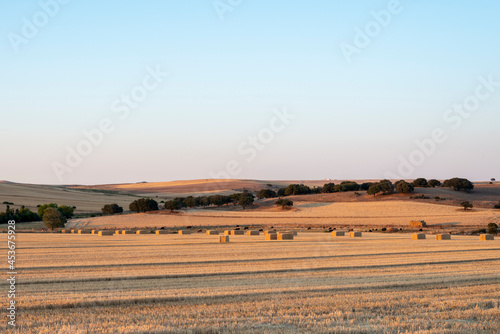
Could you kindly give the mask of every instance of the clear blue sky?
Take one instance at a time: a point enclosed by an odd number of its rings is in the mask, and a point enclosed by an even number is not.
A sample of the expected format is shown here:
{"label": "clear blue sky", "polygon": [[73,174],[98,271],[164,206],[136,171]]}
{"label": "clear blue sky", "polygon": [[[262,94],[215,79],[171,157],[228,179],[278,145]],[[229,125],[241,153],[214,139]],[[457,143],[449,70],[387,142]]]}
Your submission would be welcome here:
{"label": "clear blue sky", "polygon": [[[478,180],[499,178],[500,106],[500,86],[460,124],[443,118],[447,110],[474,94],[480,78],[491,76],[500,83],[499,57],[500,53],[500,4],[492,1],[400,1],[400,13],[391,14],[391,22],[374,34],[369,44],[347,61],[341,49],[342,42],[353,45],[357,26],[362,30],[374,19],[371,12],[389,9],[388,1],[283,1],[244,0],[220,18],[211,0],[145,1],[70,1],[59,8],[46,24],[39,1],[2,1],[0,5],[0,93],[1,109],[0,136],[2,148],[0,179],[20,182],[86,184],[209,178],[214,173],[225,170],[229,160],[240,164],[235,178],[272,179],[342,179],[383,178],[389,173],[410,177],[444,178],[458,176]],[[158,66],[170,73],[126,119],[119,119],[112,109],[113,102],[142,83],[148,68]],[[85,138],[82,133],[97,127],[103,118],[111,119],[115,127],[78,165],[58,178],[54,170],[54,162],[66,165],[67,147],[75,149]],[[250,148],[248,138],[269,126],[275,108],[287,110],[296,117],[248,162],[249,154],[239,154],[238,147]],[[414,141],[428,139],[435,128],[443,129],[447,139],[406,175],[398,174],[401,156],[407,160],[418,147]],[[41,26],[34,36],[23,35],[24,25],[37,21]],[[25,38],[16,51],[12,42],[13,34]]]}

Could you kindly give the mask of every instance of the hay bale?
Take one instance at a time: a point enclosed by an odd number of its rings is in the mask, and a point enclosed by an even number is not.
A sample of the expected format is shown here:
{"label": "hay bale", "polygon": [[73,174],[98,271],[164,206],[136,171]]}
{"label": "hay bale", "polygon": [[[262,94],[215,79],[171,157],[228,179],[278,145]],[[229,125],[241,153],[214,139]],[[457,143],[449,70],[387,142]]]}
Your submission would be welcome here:
{"label": "hay bale", "polygon": [[[115,230],[115,234],[118,235],[122,234],[121,233],[121,231],[119,230]],[[93,232],[93,234],[94,234],[94,233]]]}
{"label": "hay bale", "polygon": [[122,235],[129,234],[136,234],[136,231],[132,230],[122,230],[121,233]]}
{"label": "hay bale", "polygon": [[415,228],[420,228],[427,227],[427,225],[425,221],[420,221],[416,220],[414,221],[410,221],[410,227]]}
{"label": "hay bale", "polygon": [[224,235],[228,236],[231,235],[231,231],[229,230],[225,230],[224,233]]}
{"label": "hay bale", "polygon": [[205,233],[207,233],[207,235],[219,235],[219,231],[213,230],[209,230]]}
{"label": "hay bale", "polygon": [[78,234],[91,234],[91,230],[78,230]]}
{"label": "hay bale", "polygon": [[156,235],[167,234],[168,234],[168,231],[166,230],[156,230],[155,233]]}
{"label": "hay bale", "polygon": [[412,235],[412,239],[415,240],[421,240],[426,239],[426,234],[420,233],[416,233]]}
{"label": "hay bale", "polygon": [[278,235],[275,233],[270,233],[265,235],[265,240],[269,241],[272,240],[278,240]]}
{"label": "hay bale", "polygon": [[222,243],[228,243],[230,242],[229,237],[228,235],[223,235],[225,236],[219,236],[219,242]]}
{"label": "hay bale", "polygon": [[78,230],[72,229],[71,228],[70,233],[74,234],[78,232],[76,231]]}
{"label": "hay bale", "polygon": [[490,234],[484,234],[480,235],[480,241],[485,241],[494,240],[494,235]]}
{"label": "hay bale", "polygon": [[277,236],[277,240],[293,240],[294,238],[294,237],[293,233],[278,233]]}
{"label": "hay bale", "polygon": [[350,232],[350,236],[351,238],[356,237],[362,237],[362,232]]}
{"label": "hay bale", "polygon": [[150,234],[150,230],[138,230],[137,229],[136,234],[140,235],[138,234]]}
{"label": "hay bale", "polygon": [[179,230],[178,233],[180,235],[190,235],[191,233],[191,231],[187,230]]}
{"label": "hay bale", "polygon": [[275,234],[278,232],[275,230],[266,230],[265,232],[264,230],[264,235],[271,234]]}
{"label": "hay bale", "polygon": [[104,231],[100,231],[98,232],[98,236],[113,236],[115,234],[114,231],[108,230]]}
{"label": "hay bale", "polygon": [[247,230],[247,235],[250,236],[256,236],[260,235],[260,232],[256,230],[249,230],[248,232]]}
{"label": "hay bale", "polygon": [[333,231],[332,234],[333,237],[341,237],[345,236],[345,232],[343,231]]}
{"label": "hay bale", "polygon": [[451,235],[449,234],[440,234],[436,235],[436,240],[451,240]]}
{"label": "hay bale", "polygon": [[243,235],[246,233],[242,230],[231,230],[231,235]]}

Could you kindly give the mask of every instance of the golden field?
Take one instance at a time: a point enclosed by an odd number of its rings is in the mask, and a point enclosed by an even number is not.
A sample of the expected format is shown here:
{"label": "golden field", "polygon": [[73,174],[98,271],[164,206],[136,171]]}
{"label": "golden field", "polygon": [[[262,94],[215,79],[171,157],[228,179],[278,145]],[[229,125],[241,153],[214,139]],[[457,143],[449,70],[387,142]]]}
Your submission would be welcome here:
{"label": "golden field", "polygon": [[[411,240],[411,234],[386,234],[364,233],[362,238],[333,237],[326,233],[299,232],[294,241],[264,241],[264,236],[232,236],[229,244],[219,244],[217,237],[203,234],[182,235],[117,235],[111,236],[17,233],[18,301],[18,326],[14,333],[325,333],[499,333],[500,324],[500,240],[481,242],[477,236],[454,236],[448,241],[439,241],[429,234],[426,240]],[[2,234],[2,250],[6,252],[6,235]],[[6,289],[6,281],[0,284]]]}

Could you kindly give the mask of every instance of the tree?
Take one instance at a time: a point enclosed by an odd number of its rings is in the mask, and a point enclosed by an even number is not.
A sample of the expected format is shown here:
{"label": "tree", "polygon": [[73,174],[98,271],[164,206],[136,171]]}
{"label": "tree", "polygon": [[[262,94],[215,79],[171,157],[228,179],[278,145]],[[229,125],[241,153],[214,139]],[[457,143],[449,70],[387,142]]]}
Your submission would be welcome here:
{"label": "tree", "polygon": [[379,193],[383,191],[382,190],[379,183],[374,183],[376,184],[372,184],[367,191],[368,196],[369,195],[373,195],[375,196]]}
{"label": "tree", "polygon": [[428,187],[428,181],[424,178],[416,178],[412,183],[413,186],[416,187]]}
{"label": "tree", "polygon": [[282,197],[286,196],[286,188],[279,188],[277,192],[278,197]]}
{"label": "tree", "polygon": [[285,190],[285,196],[298,195],[311,194],[312,190],[307,186],[306,185],[294,184],[290,184]]}
{"label": "tree", "polygon": [[414,191],[414,186],[411,184],[403,180],[402,180],[395,183],[395,188],[398,193],[406,194],[413,193]]}
{"label": "tree", "polygon": [[370,187],[370,186],[374,184],[375,183],[369,182],[365,182],[367,183],[362,183],[360,186],[360,190],[365,191],[367,191]]}
{"label": "tree", "polygon": [[379,184],[380,188],[384,195],[388,194],[392,194],[394,191],[394,186],[390,180],[385,179],[379,182]]}
{"label": "tree", "polygon": [[249,206],[253,205],[254,201],[254,195],[248,192],[244,192],[238,195],[238,204],[242,206],[244,210],[247,206]]}
{"label": "tree", "polygon": [[432,188],[436,187],[440,187],[441,186],[441,182],[440,181],[435,179],[432,179],[428,181],[428,186],[432,187]]}
{"label": "tree", "polygon": [[280,199],[275,202],[276,207],[277,206],[281,206],[283,210],[284,209],[287,207],[289,207],[293,206],[293,201],[285,199]]}
{"label": "tree", "polygon": [[356,191],[360,190],[360,185],[357,183],[353,181],[344,181],[340,184],[340,188],[339,186],[341,192]]}
{"label": "tree", "polygon": [[197,206],[197,202],[195,198],[193,196],[189,196],[183,200],[184,203],[187,207],[192,208],[196,206]]}
{"label": "tree", "polygon": [[451,179],[445,180],[443,183],[443,187],[448,187],[452,188],[456,191],[470,191],[474,189],[474,186],[472,182],[466,179],[462,178],[453,178]]}
{"label": "tree", "polygon": [[497,234],[498,232],[498,225],[495,223],[489,223],[488,226],[488,233],[491,234]]}
{"label": "tree", "polygon": [[56,208],[64,215],[66,219],[70,219],[72,218],[74,214],[74,209],[75,211],[76,207],[72,207],[64,205],[62,205]]}
{"label": "tree", "polygon": [[45,209],[43,216],[43,220],[46,227],[51,229],[52,231],[56,228],[64,227],[67,221],[66,217],[57,209],[52,207],[49,207]]}
{"label": "tree", "polygon": [[124,212],[123,211],[123,208],[119,206],[116,204],[105,204],[101,210],[103,214],[107,214],[111,215]]}
{"label": "tree", "polygon": [[473,208],[473,204],[469,203],[471,202],[466,201],[464,202],[463,203],[462,201],[461,206],[464,207],[465,212],[466,211]]}
{"label": "tree", "polygon": [[278,196],[276,192],[276,191],[269,189],[262,189],[258,191],[256,195],[258,199],[269,198],[275,198]]}
{"label": "tree", "polygon": [[180,210],[182,207],[182,202],[177,200],[169,200],[171,201],[166,201],[164,205],[165,207],[165,209],[169,210],[172,212],[175,210]]}
{"label": "tree", "polygon": [[323,192],[326,193],[331,193],[335,192],[335,184],[333,183],[326,183],[328,184],[324,184],[323,188]]}
{"label": "tree", "polygon": [[130,211],[139,212],[155,211],[158,210],[158,204],[155,200],[147,198],[140,198],[140,199],[133,201],[129,206]]}
{"label": "tree", "polygon": [[40,205],[38,208],[38,214],[43,220],[43,216],[46,209],[50,207],[51,208],[56,208],[59,206],[55,203],[52,203],[48,204]]}
{"label": "tree", "polygon": [[19,222],[29,222],[40,221],[40,217],[35,213],[30,210],[24,206],[20,206],[22,207],[16,212],[15,216],[16,216],[15,220]]}
{"label": "tree", "polygon": [[219,207],[227,203],[227,200],[225,196],[219,195],[215,195],[210,197],[210,203],[213,205],[217,205],[215,206]]}

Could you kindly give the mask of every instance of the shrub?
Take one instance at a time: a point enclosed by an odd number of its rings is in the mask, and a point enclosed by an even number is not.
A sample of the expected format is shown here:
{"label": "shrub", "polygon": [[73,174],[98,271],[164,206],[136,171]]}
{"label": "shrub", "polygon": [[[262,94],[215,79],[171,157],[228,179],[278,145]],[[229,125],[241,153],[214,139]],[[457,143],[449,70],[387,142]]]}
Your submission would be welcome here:
{"label": "shrub", "polygon": [[46,227],[51,229],[52,231],[56,228],[64,227],[67,221],[66,217],[56,208],[51,207],[47,207],[43,215],[43,220]]}
{"label": "shrub", "polygon": [[460,205],[465,208],[463,209],[466,211],[473,208],[473,204],[469,203],[471,202],[466,201],[464,203],[463,201]]}
{"label": "shrub", "polygon": [[5,201],[1,204],[8,205],[14,205],[14,203],[12,202]]}
{"label": "shrub", "polygon": [[293,206],[293,201],[284,199],[280,199],[275,202],[276,207],[277,206],[281,206],[284,210],[286,208],[284,207],[289,207]]}
{"label": "shrub", "polygon": [[500,200],[499,203],[494,206],[495,209],[500,209]]}
{"label": "shrub", "polygon": [[498,232],[498,225],[494,223],[490,223],[488,224],[488,228],[487,230],[489,234],[497,234]]}
{"label": "shrub", "polygon": [[111,215],[124,212],[123,211],[123,208],[119,206],[116,204],[106,204],[101,210],[103,214],[107,214]]}
{"label": "shrub", "polygon": [[158,204],[155,200],[147,198],[142,198],[132,202],[129,206],[130,211],[139,212],[155,211],[158,210]]}

